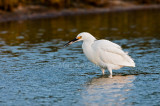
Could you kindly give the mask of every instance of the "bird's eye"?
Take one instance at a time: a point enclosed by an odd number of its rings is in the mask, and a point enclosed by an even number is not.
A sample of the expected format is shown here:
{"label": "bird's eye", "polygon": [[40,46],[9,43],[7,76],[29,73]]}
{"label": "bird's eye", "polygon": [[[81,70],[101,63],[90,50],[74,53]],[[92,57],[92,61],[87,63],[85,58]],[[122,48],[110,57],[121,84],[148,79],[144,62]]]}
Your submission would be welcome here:
{"label": "bird's eye", "polygon": [[81,39],[82,37],[83,36],[79,36],[78,38],[77,36],[77,39]]}

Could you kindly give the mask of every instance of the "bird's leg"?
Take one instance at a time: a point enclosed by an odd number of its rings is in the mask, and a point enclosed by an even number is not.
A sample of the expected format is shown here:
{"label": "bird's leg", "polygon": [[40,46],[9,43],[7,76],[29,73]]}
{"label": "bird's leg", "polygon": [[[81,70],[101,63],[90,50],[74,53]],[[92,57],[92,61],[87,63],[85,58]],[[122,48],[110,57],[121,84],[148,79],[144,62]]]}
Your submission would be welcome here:
{"label": "bird's leg", "polygon": [[108,70],[110,73],[109,78],[112,78],[112,69],[110,68],[108,68]]}
{"label": "bird's leg", "polygon": [[101,68],[103,76],[105,73],[105,69]]}

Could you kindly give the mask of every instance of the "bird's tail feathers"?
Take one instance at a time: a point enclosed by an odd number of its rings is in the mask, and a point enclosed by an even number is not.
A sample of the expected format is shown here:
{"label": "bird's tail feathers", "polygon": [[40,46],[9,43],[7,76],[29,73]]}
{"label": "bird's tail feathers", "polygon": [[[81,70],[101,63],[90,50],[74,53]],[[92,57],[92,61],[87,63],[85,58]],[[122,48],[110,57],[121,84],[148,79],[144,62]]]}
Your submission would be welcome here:
{"label": "bird's tail feathers", "polygon": [[128,55],[125,55],[125,58],[127,62],[126,66],[131,67],[135,67],[135,63],[132,58]]}

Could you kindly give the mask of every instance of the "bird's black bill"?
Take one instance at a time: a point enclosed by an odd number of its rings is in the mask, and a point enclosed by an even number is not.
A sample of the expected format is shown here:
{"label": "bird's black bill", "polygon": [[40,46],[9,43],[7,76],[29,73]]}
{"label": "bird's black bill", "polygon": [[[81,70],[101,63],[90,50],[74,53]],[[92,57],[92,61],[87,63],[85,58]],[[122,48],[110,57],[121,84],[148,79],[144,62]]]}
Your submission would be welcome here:
{"label": "bird's black bill", "polygon": [[72,40],[65,44],[64,47],[65,47],[79,40],[76,38]]}

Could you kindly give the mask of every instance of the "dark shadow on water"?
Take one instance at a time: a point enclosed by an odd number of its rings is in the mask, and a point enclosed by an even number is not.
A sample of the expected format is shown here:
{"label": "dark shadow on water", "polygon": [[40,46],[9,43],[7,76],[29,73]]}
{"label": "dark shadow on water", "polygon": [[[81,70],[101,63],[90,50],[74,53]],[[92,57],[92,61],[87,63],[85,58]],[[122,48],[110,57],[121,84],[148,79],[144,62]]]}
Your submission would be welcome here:
{"label": "dark shadow on water", "polygon": [[[154,72],[144,72],[133,70],[131,71],[133,72],[129,71],[126,72],[126,70],[124,71],[116,72],[116,69],[113,74],[113,78],[119,76],[123,76],[121,77],[126,76],[134,75],[135,76],[140,75],[144,75],[157,74],[157,75],[160,74],[160,73],[156,72],[158,73]],[[106,70],[107,72],[106,71],[105,75],[100,74],[102,73],[99,74],[95,72],[92,72],[86,74],[88,75],[96,75],[96,77],[93,77],[98,79],[101,78],[109,78],[109,75],[108,70]]]}

